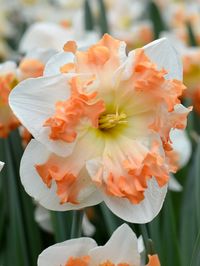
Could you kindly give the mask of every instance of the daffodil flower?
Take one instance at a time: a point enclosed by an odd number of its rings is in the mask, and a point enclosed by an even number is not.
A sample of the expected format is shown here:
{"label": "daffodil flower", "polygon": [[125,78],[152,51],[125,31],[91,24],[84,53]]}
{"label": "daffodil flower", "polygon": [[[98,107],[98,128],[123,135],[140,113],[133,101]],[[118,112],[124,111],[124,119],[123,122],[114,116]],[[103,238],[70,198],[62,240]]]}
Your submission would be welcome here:
{"label": "daffodil flower", "polygon": [[[138,251],[138,241],[136,236],[129,226],[124,224],[114,232],[108,242],[103,246],[97,246],[96,242],[93,239],[84,237],[82,238],[68,240],[64,242],[56,244],[50,247],[45,250],[39,255],[38,262],[38,266],[54,266],[58,265],[63,266],[125,266],[144,266],[141,262],[140,254]],[[157,255],[153,255],[149,257],[149,262],[145,266],[161,266]]]}
{"label": "daffodil flower", "polygon": [[186,117],[191,109],[180,104],[179,97],[185,88],[181,81],[182,77],[182,70],[180,62],[175,50],[166,39],[161,39],[151,43],[126,55],[124,42],[114,39],[106,33],[99,42],[84,51],[77,51],[75,42],[70,41],[64,47],[64,52],[56,55],[50,59],[45,68],[43,77],[23,81],[12,92],[10,98],[10,104],[14,112],[26,128],[31,132],[35,139],[30,142],[23,156],[21,163],[21,179],[26,191],[42,205],[48,209],[62,211],[78,209],[97,204],[104,201],[111,211],[123,219],[130,222],[141,223],[149,222],[157,215],[161,208],[166,194],[170,172],[176,171],[171,153],[172,149],[169,135],[172,128],[184,129],[186,125]]}
{"label": "daffodil flower", "polygon": [[66,28],[56,23],[50,22],[38,22],[31,25],[23,35],[19,45],[21,51],[26,53],[38,48],[49,49],[53,49],[60,52],[67,40],[74,39],[76,40],[79,46],[85,46],[93,44],[98,40],[98,35],[94,32],[87,32],[83,31],[78,33],[78,29],[74,28]]}
{"label": "daffodil flower", "polygon": [[[35,220],[41,228],[45,231],[53,234],[54,233],[53,226],[52,224],[50,211],[38,204],[37,206],[36,204],[35,212],[34,216]],[[96,230],[95,226],[91,223],[86,214],[83,215],[82,226],[82,230],[84,235],[87,236],[93,236]]]}
{"label": "daffodil flower", "polygon": [[[29,53],[21,60],[18,67],[15,62],[11,61],[7,61],[1,64],[0,65],[0,138],[6,138],[10,132],[20,126],[20,123],[16,116],[13,113],[8,103],[8,98],[10,93],[15,86],[22,80],[32,77],[38,77],[43,75],[44,67],[45,69],[45,64],[51,56],[55,54],[55,51],[49,50],[43,50],[39,49],[41,50],[36,50]],[[27,131],[26,134],[27,136]]]}

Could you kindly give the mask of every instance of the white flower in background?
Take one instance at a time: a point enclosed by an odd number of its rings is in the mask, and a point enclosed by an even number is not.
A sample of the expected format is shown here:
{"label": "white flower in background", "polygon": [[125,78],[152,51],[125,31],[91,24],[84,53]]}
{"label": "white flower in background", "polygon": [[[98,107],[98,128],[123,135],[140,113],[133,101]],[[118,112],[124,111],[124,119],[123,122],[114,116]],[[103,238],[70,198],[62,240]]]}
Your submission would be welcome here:
{"label": "white flower in background", "polygon": [[37,48],[28,52],[21,60],[19,64],[18,71],[18,76],[20,81],[21,81],[28,78],[34,78],[42,76],[47,62],[52,56],[56,54],[56,51],[52,49],[47,49]]}
{"label": "white flower in background", "polygon": [[[15,8],[17,9],[21,9],[21,15],[28,25],[31,25],[32,23],[39,22],[54,22],[60,24],[58,23],[64,22],[64,24],[68,26],[72,26],[74,23],[76,17],[77,20],[79,12],[83,12],[83,8],[84,0],[77,0],[73,1],[69,0],[65,1],[59,1],[53,0],[49,1],[45,0],[37,0],[25,1],[26,0],[16,3]],[[93,1],[91,2],[95,2],[97,1]]]}
{"label": "white flower in background", "polygon": [[[192,145],[186,132],[182,130],[175,129],[170,132],[170,137],[174,151],[174,160],[177,165],[179,170],[185,166],[188,162],[190,158],[192,151]],[[182,191],[182,187],[181,185],[174,176],[175,175],[171,174],[169,182],[169,189],[173,191],[178,192]]]}
{"label": "white flower in background", "polygon": [[50,212],[46,209],[38,204],[37,205],[35,209],[35,213],[34,214],[35,220],[41,228],[45,231],[49,233],[53,233],[53,228],[50,215]]}
{"label": "white flower in background", "polygon": [[125,1],[118,0],[116,1],[109,1],[109,7],[107,11],[108,23],[109,23],[110,31],[114,37],[125,41],[128,45],[128,49],[131,50],[135,48],[140,47],[152,41],[153,41],[153,29],[151,21],[147,20],[141,19],[145,9],[146,3],[142,1],[125,0]]}
{"label": "white flower in background", "polygon": [[109,23],[111,27],[111,32],[113,30],[112,29],[117,30],[125,30],[129,29],[133,26],[134,22],[138,20],[141,16],[144,10],[145,6],[143,2],[142,1],[124,0],[123,1],[119,0],[115,0],[108,10],[107,12],[108,20]]}
{"label": "white flower in background", "polygon": [[[50,232],[48,233],[53,233],[53,226],[51,220],[50,211],[41,206],[42,205],[37,204],[35,211],[35,219],[39,226],[45,231]],[[84,235],[87,236],[93,236],[96,230],[94,225],[90,222],[86,214],[84,214],[82,222],[82,230]]]}
{"label": "white flower in background", "polygon": [[[12,130],[16,129],[20,125],[19,121],[13,113],[8,103],[8,98],[10,93],[15,86],[24,79],[42,76],[45,66],[46,62],[51,56],[55,54],[55,51],[49,50],[36,49],[29,53],[24,57],[20,60],[19,67],[14,61],[7,61],[1,64],[0,65],[0,138],[6,138]],[[23,127],[22,129],[23,140],[26,144],[30,139],[30,135]]]}
{"label": "white flower in background", "polygon": [[4,164],[1,160],[0,162],[0,171],[1,171],[4,165]]}
{"label": "white flower in background", "polygon": [[170,132],[170,137],[174,151],[177,155],[177,161],[179,169],[183,168],[188,162],[190,158],[192,150],[192,146],[186,131],[182,130],[175,129]]}
{"label": "white flower in background", "polygon": [[170,32],[176,35],[177,38],[182,41],[187,45],[191,44],[190,43],[187,25],[189,22],[191,26],[196,39],[197,43],[200,44],[200,26],[199,28],[200,22],[200,5],[195,2],[179,1],[181,2],[172,2],[165,6],[161,10],[162,17],[164,18],[166,25],[170,28]]}
{"label": "white flower in background", "polygon": [[[140,254],[138,250],[138,241],[136,236],[129,226],[124,224],[114,232],[108,242],[103,246],[97,246],[96,242],[93,239],[84,237],[82,238],[68,240],[64,242],[56,244],[50,247],[45,250],[39,255],[38,262],[38,266],[102,266],[144,266],[141,260]],[[161,266],[157,255],[153,255],[149,257],[149,263],[145,266]]]}
{"label": "white flower in background", "polygon": [[61,51],[65,43],[70,40],[76,40],[79,47],[86,46],[88,46],[95,43],[98,39],[98,37],[96,33],[92,32],[88,32],[80,33],[74,29],[69,28],[69,29],[65,28],[58,24],[49,22],[43,22],[39,23],[36,23],[30,26],[22,37],[19,48],[21,52],[28,52],[33,50],[37,48],[50,49],[54,49],[58,51]]}

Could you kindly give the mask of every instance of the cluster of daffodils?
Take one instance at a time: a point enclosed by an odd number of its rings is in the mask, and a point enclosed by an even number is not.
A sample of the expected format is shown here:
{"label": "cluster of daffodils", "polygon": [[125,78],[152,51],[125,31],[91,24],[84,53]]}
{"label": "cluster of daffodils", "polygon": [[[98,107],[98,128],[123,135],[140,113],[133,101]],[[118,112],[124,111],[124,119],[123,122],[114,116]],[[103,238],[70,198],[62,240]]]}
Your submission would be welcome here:
{"label": "cluster of daffodils", "polygon": [[148,264],[143,264],[141,258],[140,254],[138,250],[138,241],[136,236],[127,224],[123,224],[114,232],[108,242],[103,246],[98,246],[94,240],[90,238],[86,238],[72,239],[52,246],[43,251],[40,255],[38,259],[38,266],[53,266],[57,265],[66,266],[134,266],[161,266],[157,255],[150,255]]}
{"label": "cluster of daffodils", "polygon": [[[200,87],[199,83],[200,67],[200,52],[198,47],[188,47],[193,32],[197,46],[200,42],[200,16],[198,12],[199,4],[175,3],[169,0],[164,2],[159,0],[150,1],[123,0],[87,1],[82,0],[70,1],[59,0],[47,1],[34,1],[22,0],[20,4],[15,1],[10,7],[6,7],[6,16],[1,18],[3,26],[17,25],[26,26],[23,34],[14,30],[6,35],[0,27],[0,58],[9,59],[0,65],[0,138],[8,138],[11,131],[18,128],[23,138],[26,147],[21,161],[20,170],[21,181],[27,193],[33,198],[36,205],[34,218],[43,229],[52,234],[54,230],[49,210],[60,211],[80,210],[103,202],[115,215],[128,222],[143,224],[152,221],[161,209],[168,189],[181,192],[182,187],[176,179],[174,174],[188,163],[191,155],[191,145],[185,130],[188,115],[193,108],[183,106],[184,101],[189,98],[197,114],[200,114]],[[148,259],[142,255],[149,252],[145,238],[145,247],[140,248],[139,240],[128,225],[123,224],[114,232],[105,246],[98,246],[93,239],[86,237],[72,239],[53,245],[42,252],[38,258],[38,266],[161,266],[157,254],[148,254]],[[84,214],[82,229],[84,236],[94,235],[95,228]],[[12,52],[2,54],[1,47],[7,37],[11,42]],[[159,20],[159,14],[165,29],[156,32],[157,26],[151,14]],[[152,40],[159,35],[168,36],[179,50],[179,55],[167,38]],[[103,30],[100,20],[102,14],[107,18],[108,28]],[[100,39],[100,32],[107,31],[112,35],[106,34]],[[0,161],[0,172],[5,164]],[[93,25],[87,26],[88,18]],[[13,17],[9,23],[7,17]]]}
{"label": "cluster of daffodils", "polygon": [[191,108],[185,108],[180,102],[179,98],[185,89],[181,81],[182,77],[182,71],[179,59],[174,49],[166,39],[156,41],[142,48],[130,52],[127,57],[125,50],[125,43],[117,40],[106,34],[99,42],[85,50],[79,51],[75,42],[70,41],[65,44],[64,51],[50,58],[45,67],[43,77],[25,80],[18,85],[10,94],[10,105],[14,113],[34,137],[26,149],[21,162],[21,178],[26,191],[47,209],[65,211],[95,205],[103,201],[117,215],[127,221],[138,223],[144,223],[153,219],[161,209],[167,190],[170,172],[176,172],[177,168],[176,157],[174,161],[172,143],[169,133],[174,129],[184,129],[186,125],[186,118]]}

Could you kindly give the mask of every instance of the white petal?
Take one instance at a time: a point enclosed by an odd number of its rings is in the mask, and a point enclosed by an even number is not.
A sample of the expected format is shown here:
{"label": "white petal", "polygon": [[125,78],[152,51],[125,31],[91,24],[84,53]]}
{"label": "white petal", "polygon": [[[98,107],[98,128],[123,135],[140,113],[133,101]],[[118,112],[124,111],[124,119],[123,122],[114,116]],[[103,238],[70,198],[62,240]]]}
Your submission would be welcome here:
{"label": "white petal", "polygon": [[4,162],[0,161],[0,171],[1,171],[4,165]]}
{"label": "white petal", "polygon": [[96,230],[95,226],[91,223],[86,214],[85,213],[83,217],[82,226],[83,232],[85,236],[90,236],[94,235],[94,234]]}
{"label": "white petal", "polygon": [[124,224],[117,229],[116,229],[107,243],[103,246],[92,249],[89,253],[91,257],[91,266],[95,266],[107,261],[110,261],[115,264],[122,263],[127,263],[131,265],[139,266],[140,264],[140,256],[138,251],[137,242],[137,238],[135,234],[127,224]]}
{"label": "white petal", "polygon": [[96,247],[96,243],[93,239],[87,238],[80,238],[78,239],[72,239],[52,246],[43,251],[39,256],[38,261],[38,266],[56,266],[65,265],[67,261],[70,257],[76,257],[87,256],[89,252],[92,248]]}
{"label": "white petal", "polygon": [[60,52],[50,58],[45,67],[44,71],[44,75],[46,76],[60,74],[60,67],[68,63],[73,63],[74,59],[74,54],[67,52]]}
{"label": "white petal", "polygon": [[179,192],[183,190],[183,187],[181,185],[176,179],[173,174],[170,175],[169,184],[169,190],[177,192]]}
{"label": "white petal", "polygon": [[15,73],[16,73],[17,67],[16,63],[12,61],[7,61],[5,62],[0,64],[0,74]]}
{"label": "white petal", "polygon": [[153,178],[148,181],[148,187],[145,192],[145,197],[143,201],[140,202],[142,203],[136,204],[131,204],[129,200],[115,197],[104,194],[104,200],[109,209],[116,215],[128,222],[135,223],[147,223],[154,219],[155,217],[159,212],[163,204],[166,195],[167,189],[167,185],[166,185],[161,188],[158,185],[155,179]]}
{"label": "white petal", "polygon": [[9,99],[9,103],[13,111],[18,118],[21,122],[37,140],[47,146],[47,148],[61,156],[69,155],[72,151],[75,143],[67,143],[61,140],[57,141],[51,140],[49,137],[50,132],[50,128],[43,126],[44,122],[49,118],[55,113],[55,103],[61,100],[65,100],[69,97],[70,93],[70,89],[68,85],[68,81],[71,75],[55,75],[57,76],[35,78],[26,80],[22,82],[11,91]]}
{"label": "white petal", "polygon": [[163,68],[168,71],[168,73],[165,78],[171,79],[175,79],[182,80],[182,65],[180,57],[175,49],[169,41],[168,39],[164,38],[162,38],[154,41],[143,47],[145,51],[145,52],[153,62],[157,64],[157,66],[161,69]]}
{"label": "white petal", "polygon": [[27,193],[31,196],[44,207],[51,210],[59,211],[63,211],[79,209],[89,206],[95,205],[101,202],[102,199],[95,187],[92,185],[84,190],[88,191],[81,191],[81,195],[79,199],[80,204],[72,204],[68,203],[60,204],[60,200],[56,193],[56,185],[53,183],[50,189],[45,185],[41,178],[38,174],[34,166],[37,164],[41,164],[46,162],[50,155],[50,153],[45,147],[45,146],[35,140],[31,140],[26,149],[24,153],[21,161],[20,170],[21,181]]}
{"label": "white petal", "polygon": [[38,206],[36,207],[34,215],[35,219],[35,220],[42,229],[47,232],[52,233],[53,233],[53,229],[50,215],[50,212],[46,209],[38,204]]}
{"label": "white petal", "polygon": [[170,134],[170,138],[172,142],[172,146],[175,152],[177,152],[179,156],[179,164],[180,168],[184,167],[188,162],[190,158],[192,151],[192,146],[188,136],[187,137],[187,133],[183,130],[173,129],[175,130],[171,130]]}
{"label": "white petal", "polygon": [[142,235],[140,235],[138,239],[138,251],[139,253],[143,253],[145,251],[145,247],[144,242]]}
{"label": "white petal", "polygon": [[65,29],[59,25],[54,23],[40,22],[32,25],[31,25],[22,37],[20,44],[20,51],[24,52],[28,52],[35,49],[39,48],[50,49],[54,49],[58,51],[61,51],[63,47],[67,40],[72,39],[73,39],[73,36],[70,31]]}
{"label": "white petal", "polygon": [[52,56],[56,54],[56,51],[52,49],[47,49],[37,48],[39,49],[35,49],[27,53],[25,57],[22,59],[27,58],[33,59],[37,59],[39,60],[45,64],[46,64],[46,63]]}

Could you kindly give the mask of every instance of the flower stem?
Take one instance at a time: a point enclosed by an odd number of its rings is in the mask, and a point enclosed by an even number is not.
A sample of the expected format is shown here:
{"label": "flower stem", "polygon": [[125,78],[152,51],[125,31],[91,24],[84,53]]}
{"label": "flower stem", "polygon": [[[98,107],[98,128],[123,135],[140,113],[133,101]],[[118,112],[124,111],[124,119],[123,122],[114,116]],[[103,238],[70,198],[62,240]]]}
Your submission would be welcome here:
{"label": "flower stem", "polygon": [[144,242],[145,247],[146,249],[146,253],[152,255],[156,253],[154,247],[152,239],[150,239],[148,233],[147,228],[145,224],[141,224],[140,227],[140,231],[141,231]]}
{"label": "flower stem", "polygon": [[77,211],[73,211],[72,227],[71,232],[71,238],[77,238],[81,236],[82,230],[82,223],[84,211],[82,210],[75,210]]}

